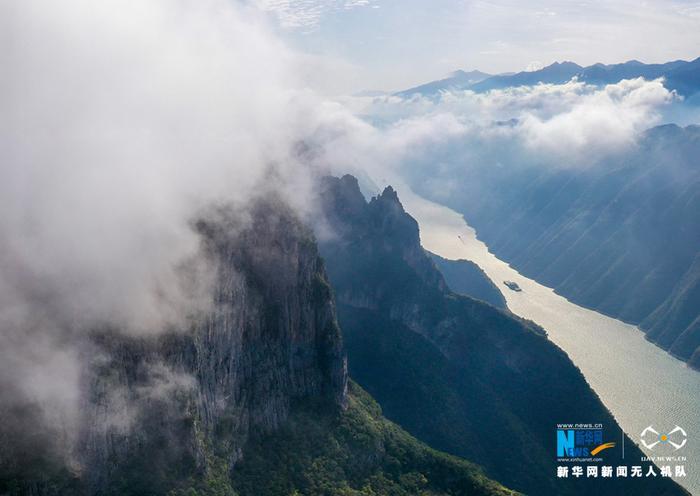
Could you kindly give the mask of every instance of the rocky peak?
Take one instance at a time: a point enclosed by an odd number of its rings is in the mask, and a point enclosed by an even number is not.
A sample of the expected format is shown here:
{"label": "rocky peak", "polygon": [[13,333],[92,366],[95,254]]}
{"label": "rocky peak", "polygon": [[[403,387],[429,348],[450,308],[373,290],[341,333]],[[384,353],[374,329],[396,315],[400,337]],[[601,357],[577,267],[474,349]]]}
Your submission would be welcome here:
{"label": "rocky peak", "polygon": [[342,219],[347,219],[353,221],[353,223],[360,223],[366,220],[366,201],[360,189],[358,181],[354,176],[349,175],[345,175],[340,178],[323,178],[320,193],[322,202],[326,204],[332,203],[333,207],[329,212],[332,218],[327,219],[334,225],[339,224]]}
{"label": "rocky peak", "polygon": [[382,193],[367,202],[361,192],[357,181],[354,177],[346,175],[342,178],[326,177],[321,181],[320,193],[323,210],[327,222],[335,232],[339,239],[334,239],[333,243],[351,243],[358,239],[367,240],[366,248],[372,251],[368,256],[376,259],[385,256],[396,255],[415,270],[427,282],[447,290],[447,286],[431,260],[427,256],[420,243],[419,228],[418,223],[404,209],[394,188],[387,186]]}
{"label": "rocky peak", "polygon": [[420,249],[419,228],[418,224],[411,216],[407,214],[402,205],[395,190],[391,186],[387,186],[381,195],[372,198],[367,207],[372,223],[376,229],[380,230],[386,235],[386,239],[396,244],[396,247],[408,251]]}
{"label": "rocky peak", "polygon": [[382,199],[389,200],[387,201],[392,201],[392,200],[400,205],[401,205],[398,196],[397,192],[395,191],[391,185],[388,185],[379,197]]}

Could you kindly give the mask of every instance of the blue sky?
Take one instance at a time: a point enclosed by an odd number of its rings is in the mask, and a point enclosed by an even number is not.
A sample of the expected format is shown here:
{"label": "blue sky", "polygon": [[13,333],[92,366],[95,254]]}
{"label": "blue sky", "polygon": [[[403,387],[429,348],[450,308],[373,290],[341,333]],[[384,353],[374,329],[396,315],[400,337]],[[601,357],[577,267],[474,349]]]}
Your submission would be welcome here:
{"label": "blue sky", "polygon": [[700,56],[700,1],[676,0],[635,1],[631,0],[588,1],[510,0],[255,0],[269,13],[283,36],[299,49],[345,65],[343,77],[349,89],[399,89],[439,77],[455,69],[478,69],[488,72],[516,71],[570,59],[583,65],[597,62],[612,63],[634,59],[646,62],[658,62],[681,58],[692,59]]}

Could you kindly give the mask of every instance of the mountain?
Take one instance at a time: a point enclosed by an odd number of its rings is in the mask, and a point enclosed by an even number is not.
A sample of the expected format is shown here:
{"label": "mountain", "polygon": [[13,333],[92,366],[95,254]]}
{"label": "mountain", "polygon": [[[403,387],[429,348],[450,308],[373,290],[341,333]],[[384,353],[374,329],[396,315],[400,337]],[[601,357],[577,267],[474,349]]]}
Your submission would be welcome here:
{"label": "mountain", "polygon": [[468,89],[474,84],[491,77],[491,75],[477,70],[466,72],[462,70],[458,70],[450,74],[447,78],[428,83],[405,90],[395,93],[396,96],[400,96],[404,98],[409,98],[415,94],[426,95],[434,95],[438,94],[442,91],[455,91]]}
{"label": "mountain", "polygon": [[682,64],[663,75],[666,79],[665,85],[669,88],[675,89],[681,94],[687,96],[697,95],[700,90],[700,57],[686,64]]}
{"label": "mountain", "polygon": [[634,60],[623,63],[607,65],[598,63],[587,67],[583,67],[573,62],[557,62],[536,71],[524,71],[513,74],[504,74],[469,80],[469,78],[449,78],[429,83],[396,93],[396,95],[407,98],[415,94],[426,96],[437,96],[441,91],[458,90],[470,90],[476,92],[483,92],[496,89],[535,85],[540,83],[551,84],[563,84],[575,77],[579,80],[591,84],[600,86],[617,83],[622,80],[642,77],[649,80],[663,77],[665,86],[670,90],[675,90],[681,95],[689,97],[700,92],[700,57],[691,61],[678,60],[661,64],[647,64]]}
{"label": "mountain", "polygon": [[250,208],[250,218],[222,209],[196,225],[209,256],[217,267],[213,310],[192,320],[189,327],[157,335],[134,336],[107,329],[95,330],[81,349],[81,394],[77,443],[64,451],[58,444],[60,427],[43,421],[41,409],[31,403],[0,401],[0,494],[11,496],[123,495],[213,496],[390,494],[395,495],[504,495],[513,493],[485,477],[479,467],[429,448],[381,416],[380,408],[357,385],[348,385],[346,363],[331,290],[312,233],[279,201],[260,201]]}
{"label": "mountain", "polygon": [[668,350],[676,356],[688,360],[690,366],[700,370],[700,311],[698,310],[700,302],[700,252],[695,257],[689,268],[674,287],[672,293],[641,323],[641,327],[647,331],[647,337]]}
{"label": "mountain", "polygon": [[584,69],[584,68],[575,63],[566,61],[561,63],[557,62],[536,71],[525,71],[510,75],[494,76],[471,86],[471,90],[479,92],[495,89],[530,85],[534,85],[539,83],[562,84],[569,81]]}
{"label": "mountain", "polygon": [[[621,429],[565,353],[548,340],[544,331],[536,325],[486,303],[450,291],[434,262],[420,245],[418,225],[404,210],[396,192],[390,187],[366,203],[355,177],[327,178],[320,188],[327,226],[332,226],[335,234],[323,237],[320,246],[336,296],[339,320],[344,332],[351,376],[378,401],[387,417],[430,446],[481,464],[488,475],[517,490],[530,494],[686,494],[670,480],[627,480],[579,481],[556,478],[555,425],[561,422],[601,422],[607,435],[617,439]],[[639,460],[642,452],[626,437],[626,460]],[[612,461],[621,455],[613,451],[609,455]]]}
{"label": "mountain", "polygon": [[481,300],[499,308],[506,309],[506,301],[503,295],[496,285],[491,281],[485,273],[478,265],[471,261],[465,260],[449,260],[432,253],[428,253],[443,276],[448,286],[453,292]]}
{"label": "mountain", "polygon": [[233,472],[233,486],[239,495],[260,496],[316,495],[439,496],[470,496],[475,495],[514,496],[517,494],[488,479],[478,467],[459,458],[438,452],[419,442],[402,429],[383,418],[380,406],[355,383],[349,382],[348,408],[339,415],[319,414],[316,410],[297,408],[283,426],[272,434],[266,434],[256,437]]}
{"label": "mountain", "polygon": [[617,82],[624,79],[631,79],[639,77],[643,77],[646,79],[654,79],[665,76],[676,69],[687,65],[687,62],[680,60],[670,62],[662,64],[645,64],[635,60],[623,63],[608,65],[598,63],[583,69],[578,77],[582,80],[592,84],[602,85]]}
{"label": "mountain", "polygon": [[[640,136],[638,144],[629,151],[608,158],[603,162],[580,167],[562,168],[520,164],[500,169],[477,164],[472,167],[455,167],[446,172],[445,181],[462,186],[448,198],[440,200],[462,213],[493,252],[525,275],[554,289],[575,303],[640,326],[651,340],[697,368],[700,355],[700,264],[698,260],[700,243],[700,171],[697,158],[700,154],[700,127],[667,125],[654,128]],[[416,177],[414,183],[418,191],[430,197],[431,189],[423,187],[423,179]]]}

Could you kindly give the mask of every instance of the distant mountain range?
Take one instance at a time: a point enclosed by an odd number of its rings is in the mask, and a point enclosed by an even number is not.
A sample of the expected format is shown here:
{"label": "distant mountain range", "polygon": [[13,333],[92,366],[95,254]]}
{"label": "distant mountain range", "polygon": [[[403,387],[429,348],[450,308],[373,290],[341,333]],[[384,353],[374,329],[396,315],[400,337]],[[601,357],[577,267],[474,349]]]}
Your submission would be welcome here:
{"label": "distant mountain range", "polygon": [[599,63],[585,67],[569,61],[555,63],[536,71],[525,71],[512,74],[490,75],[477,70],[469,72],[457,71],[445,78],[395,93],[396,96],[409,97],[418,94],[424,96],[435,96],[444,91],[454,91],[471,90],[477,92],[513,87],[535,85],[540,83],[553,84],[563,84],[575,77],[584,82],[596,85],[614,84],[622,80],[641,77],[648,79],[665,78],[665,86],[687,97],[700,92],[700,57],[692,61],[677,60],[661,64],[645,64],[636,60],[608,65]]}
{"label": "distant mountain range", "polygon": [[443,79],[427,83],[419,86],[395,93],[396,96],[409,97],[417,93],[423,95],[431,95],[436,94],[442,91],[459,90],[468,89],[474,85],[495,76],[477,70],[466,72],[462,70],[457,70]]}

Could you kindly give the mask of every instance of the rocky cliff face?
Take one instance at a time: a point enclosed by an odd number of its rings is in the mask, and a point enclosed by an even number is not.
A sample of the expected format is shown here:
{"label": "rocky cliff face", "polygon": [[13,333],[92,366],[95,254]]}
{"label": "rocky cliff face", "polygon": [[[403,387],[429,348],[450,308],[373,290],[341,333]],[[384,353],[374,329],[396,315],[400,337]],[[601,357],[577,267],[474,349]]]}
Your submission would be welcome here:
{"label": "rocky cliff face", "polygon": [[[215,305],[208,314],[193,319],[190,327],[151,337],[130,337],[114,331],[95,332],[83,350],[83,390],[79,442],[75,454],[79,480],[87,494],[164,494],[186,478],[206,478],[215,467],[226,473],[240,458],[249,435],[273,431],[285,421],[293,404],[299,401],[323,404],[326,409],[341,409],[346,401],[347,373],[341,337],[323,265],[311,233],[281,204],[268,201],[256,204],[245,223],[221,212],[211,221],[198,223],[209,256],[218,268],[214,290]],[[68,493],[48,487],[33,492],[26,488],[23,493]]]}

